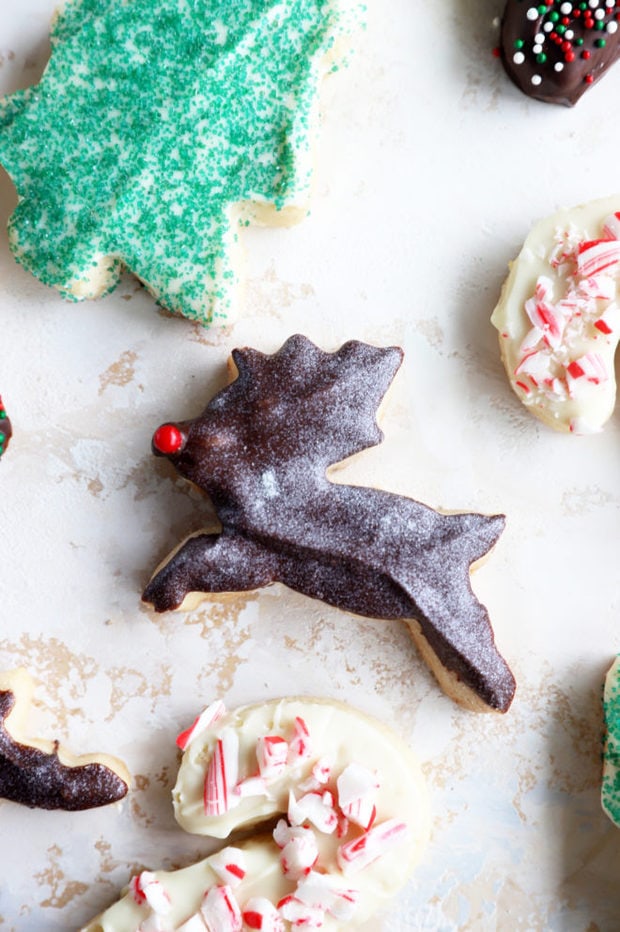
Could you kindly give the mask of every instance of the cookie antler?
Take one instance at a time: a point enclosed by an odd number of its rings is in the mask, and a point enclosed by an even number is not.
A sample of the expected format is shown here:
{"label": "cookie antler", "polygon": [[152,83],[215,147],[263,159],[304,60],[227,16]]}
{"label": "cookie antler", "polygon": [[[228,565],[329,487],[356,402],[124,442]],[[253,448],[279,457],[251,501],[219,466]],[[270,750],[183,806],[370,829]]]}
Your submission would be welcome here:
{"label": "cookie antler", "polygon": [[183,441],[179,450],[168,455],[181,474],[203,488],[211,497],[222,526],[221,533],[199,535],[188,540],[154,576],[142,597],[159,611],[189,606],[189,594],[243,591],[278,582],[344,610],[369,617],[407,620],[418,645],[444,686],[463,704],[506,711],[514,693],[514,679],[495,646],[488,614],[470,589],[470,568],[492,548],[504,527],[504,517],[471,514],[445,515],[411,499],[375,489],[335,484],[328,480],[325,467],[382,439],[374,415],[400,363],[403,353],[397,348],[380,349],[352,341],[329,355],[301,336],[294,336],[272,357],[247,349],[233,354],[239,377],[213,399],[199,418],[177,425]]}

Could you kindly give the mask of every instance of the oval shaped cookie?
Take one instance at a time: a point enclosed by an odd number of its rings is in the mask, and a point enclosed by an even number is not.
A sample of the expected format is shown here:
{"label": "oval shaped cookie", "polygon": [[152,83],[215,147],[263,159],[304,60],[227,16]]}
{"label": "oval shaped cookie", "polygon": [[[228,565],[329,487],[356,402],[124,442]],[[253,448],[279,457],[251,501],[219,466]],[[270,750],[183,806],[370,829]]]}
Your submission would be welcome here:
{"label": "oval shaped cookie", "polygon": [[614,357],[620,333],[620,309],[618,305],[618,284],[620,280],[620,194],[556,213],[537,223],[528,236],[519,255],[510,266],[510,271],[491,319],[498,331],[502,358],[512,388],[531,413],[556,430],[581,434],[596,432],[602,428],[614,409],[616,394]]}

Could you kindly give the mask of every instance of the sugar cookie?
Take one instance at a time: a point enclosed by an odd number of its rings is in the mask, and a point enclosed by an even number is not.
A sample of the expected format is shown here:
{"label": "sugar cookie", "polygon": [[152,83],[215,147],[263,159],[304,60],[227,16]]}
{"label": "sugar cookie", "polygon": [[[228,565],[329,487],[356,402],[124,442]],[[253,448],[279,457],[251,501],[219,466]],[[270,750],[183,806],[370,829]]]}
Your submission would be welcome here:
{"label": "sugar cookie", "polygon": [[120,800],[128,793],[129,776],[123,763],[115,758],[102,754],[74,756],[55,741],[22,739],[26,715],[32,699],[33,682],[26,670],[21,668],[0,674],[0,797],[35,808],[76,811],[100,806]]}
{"label": "sugar cookie", "polygon": [[526,239],[521,252],[513,263],[491,319],[498,331],[502,357],[512,388],[528,410],[554,429],[581,434],[599,431],[612,413],[616,395],[614,357],[620,333],[620,309],[618,305],[618,285],[620,274],[620,194],[557,213],[537,223]]}
{"label": "sugar cookie", "polygon": [[211,400],[201,416],[191,421],[162,425],[154,435],[153,452],[167,456],[181,474],[209,494],[222,526],[220,533],[201,534],[186,541],[155,574],[142,597],[158,611],[193,607],[203,596],[196,594],[246,591],[278,582],[349,612],[376,618],[407,620],[417,645],[447,692],[469,708],[506,711],[514,695],[515,680],[495,645],[488,613],[471,591],[470,570],[494,545],[505,525],[502,515],[442,514],[414,500],[375,489],[331,483],[326,476],[327,467],[382,440],[374,413],[400,365],[403,353],[398,347],[379,348],[352,341],[333,353],[325,353],[299,334],[270,356],[248,348],[232,351],[237,378]]}
{"label": "sugar cookie", "polygon": [[236,275],[231,255],[242,227],[250,221],[283,224],[299,219],[306,211],[311,177],[310,146],[316,122],[317,94],[321,76],[337,62],[336,45],[358,20],[360,7],[352,0],[235,0],[196,0],[189,5],[173,0],[106,0],[69,0],[52,25],[52,56],[40,84],[0,100],[0,160],[12,178],[21,200],[9,223],[11,248],[17,260],[39,279],[73,300],[98,297],[115,288],[123,265],[135,273],[163,306],[204,324],[228,314]]}
{"label": "sugar cookie", "polygon": [[209,929],[225,930],[260,929],[274,932],[315,927],[329,932],[357,927],[403,887],[419,860],[430,833],[426,788],[418,763],[406,745],[385,726],[344,704],[311,698],[289,698],[226,712],[221,703],[213,703],[182,741],[185,751],[173,794],[177,819],[186,830],[221,838],[280,817],[272,831],[226,847],[196,865],[171,873],[145,871],[133,878],[124,897],[85,928],[84,932],[134,932],[138,928],[162,928],[184,932]]}

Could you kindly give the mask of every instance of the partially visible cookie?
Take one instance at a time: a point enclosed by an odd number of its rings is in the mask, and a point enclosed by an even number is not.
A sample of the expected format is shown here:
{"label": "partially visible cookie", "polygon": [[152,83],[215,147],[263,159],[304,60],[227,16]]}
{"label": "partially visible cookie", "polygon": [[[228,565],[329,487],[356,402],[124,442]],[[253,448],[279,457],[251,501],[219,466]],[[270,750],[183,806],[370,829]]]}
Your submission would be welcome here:
{"label": "partially visible cookie", "polygon": [[620,828],[620,656],[619,654],[606,675],[604,691],[604,718],[606,732],[604,750],[604,762],[602,786],[602,805],[605,812],[616,825]]}
{"label": "partially visible cookie", "polygon": [[356,928],[395,895],[408,880],[427,843],[430,824],[426,788],[419,764],[407,746],[390,728],[343,703],[307,697],[292,697],[226,711],[220,701],[209,707],[179,742],[186,748],[173,794],[177,818],[186,830],[220,838],[259,827],[259,834],[226,847],[192,867],[170,873],[145,871],[133,878],[123,898],[86,926],[85,932],[133,932],[139,929],[174,929],[178,932],[255,929],[274,932],[319,928],[326,932]]}
{"label": "partially visible cookie", "polygon": [[34,808],[67,810],[72,811],[97,807],[118,801],[127,794],[130,780],[127,770],[120,760],[105,754],[73,755],[55,741],[23,738],[26,716],[32,699],[33,682],[26,670],[20,668],[0,675],[0,797]]}
{"label": "partially visible cookie", "polygon": [[231,257],[242,227],[252,222],[286,225],[306,214],[311,181],[311,144],[316,127],[318,88],[322,77],[341,57],[335,46],[358,20],[360,5],[354,0],[194,0],[190,5],[173,0],[68,0],[51,28],[52,59],[38,85],[0,100],[0,160],[16,185],[20,201],[9,223],[10,246],[17,260],[34,275],[72,300],[98,297],[115,288],[123,265],[136,274],[162,306],[205,324],[228,315],[237,274]]}
{"label": "partially visible cookie", "polygon": [[529,0],[507,0],[501,28],[501,55],[507,74],[519,89],[529,96],[541,101],[572,106],[616,61],[620,53],[618,22],[618,8],[616,0],[546,0],[542,3]]}
{"label": "partially visible cookie", "polygon": [[1,397],[0,398],[0,457],[5,453],[12,435],[12,426]]}
{"label": "partially visible cookie", "polygon": [[620,333],[620,308],[618,301],[620,274],[620,194],[556,213],[537,223],[527,237],[520,253],[510,267],[510,271],[491,319],[498,331],[501,353],[511,387],[530,412],[558,431],[586,434],[600,431],[613,411],[616,398],[614,359]]}

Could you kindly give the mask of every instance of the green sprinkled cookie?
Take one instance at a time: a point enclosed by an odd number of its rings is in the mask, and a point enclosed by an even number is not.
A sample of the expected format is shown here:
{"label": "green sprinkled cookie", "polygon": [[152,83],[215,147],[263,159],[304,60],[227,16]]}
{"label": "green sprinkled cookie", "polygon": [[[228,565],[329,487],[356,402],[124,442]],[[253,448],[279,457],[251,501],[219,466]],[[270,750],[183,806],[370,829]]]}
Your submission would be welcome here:
{"label": "green sprinkled cookie", "polygon": [[620,655],[618,655],[606,676],[604,694],[604,715],[606,730],[602,792],[602,801],[603,809],[616,825],[620,826]]}
{"label": "green sprinkled cookie", "polygon": [[236,279],[231,256],[241,226],[249,222],[288,224],[303,214],[310,187],[310,144],[315,124],[318,85],[326,68],[335,68],[335,43],[349,32],[360,10],[350,0],[71,0],[52,25],[52,56],[40,84],[0,100],[0,159],[15,183],[20,201],[9,223],[9,241],[16,259],[39,279],[73,300],[98,297],[114,289],[124,265],[139,277],[161,305],[204,324],[227,316]]}

